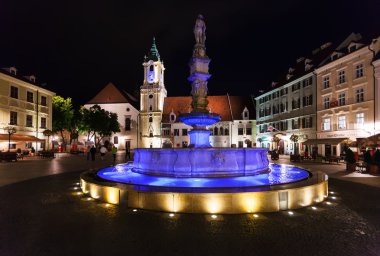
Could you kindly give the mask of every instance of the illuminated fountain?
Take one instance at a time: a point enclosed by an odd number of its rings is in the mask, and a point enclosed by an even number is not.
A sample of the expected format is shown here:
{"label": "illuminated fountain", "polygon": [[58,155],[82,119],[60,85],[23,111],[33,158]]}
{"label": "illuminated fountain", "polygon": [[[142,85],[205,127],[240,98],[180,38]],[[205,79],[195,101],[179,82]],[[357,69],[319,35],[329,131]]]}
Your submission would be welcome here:
{"label": "illuminated fountain", "polygon": [[81,186],[84,193],[108,203],[128,205],[128,207],[172,212],[211,213],[243,213],[295,209],[323,201],[327,193],[327,176],[319,172],[312,174],[304,170],[292,166],[276,165],[269,166],[266,148],[212,148],[209,141],[211,131],[206,128],[220,121],[221,116],[208,110],[207,91],[207,81],[211,76],[208,72],[208,67],[210,60],[206,54],[205,39],[205,25],[203,17],[199,14],[194,30],[196,42],[190,64],[190,75],[188,79],[192,86],[192,111],[179,117],[180,121],[194,128],[189,132],[190,138],[190,144],[188,148],[162,148],[157,149],[147,148],[134,149],[135,154],[133,164],[123,164],[99,170],[96,177],[102,180],[93,179],[87,172],[81,175]]}

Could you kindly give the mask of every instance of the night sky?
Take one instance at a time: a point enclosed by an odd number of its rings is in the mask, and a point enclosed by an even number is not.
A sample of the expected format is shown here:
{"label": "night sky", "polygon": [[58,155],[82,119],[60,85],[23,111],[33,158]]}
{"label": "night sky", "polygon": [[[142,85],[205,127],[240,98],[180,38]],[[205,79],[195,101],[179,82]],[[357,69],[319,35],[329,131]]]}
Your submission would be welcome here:
{"label": "night sky", "polygon": [[38,83],[46,83],[46,88],[64,97],[72,97],[75,104],[83,104],[90,99],[109,82],[130,92],[137,90],[143,81],[143,58],[149,51],[154,35],[159,52],[166,68],[165,75],[165,84],[169,96],[189,95],[191,89],[187,79],[189,72],[188,64],[194,43],[193,27],[198,14],[205,16],[207,40],[206,38],[207,55],[211,58],[210,69],[209,94],[214,95],[226,94],[237,95],[257,94],[259,90],[267,88],[300,57],[329,41],[335,42],[342,40],[352,32],[357,32],[370,39],[380,35],[380,0],[374,0],[331,0],[311,1],[299,0],[289,1],[257,0],[213,1],[121,1],[102,1],[0,0],[0,67],[16,66],[20,75],[36,75]]}

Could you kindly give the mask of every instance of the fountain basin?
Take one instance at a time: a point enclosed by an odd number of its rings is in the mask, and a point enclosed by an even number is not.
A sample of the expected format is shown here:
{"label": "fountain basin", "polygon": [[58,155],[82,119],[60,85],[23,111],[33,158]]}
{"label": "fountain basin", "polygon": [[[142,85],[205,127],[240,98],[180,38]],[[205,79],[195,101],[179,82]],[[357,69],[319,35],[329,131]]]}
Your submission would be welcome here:
{"label": "fountain basin", "polygon": [[197,127],[204,127],[212,125],[220,121],[222,117],[218,114],[212,113],[201,113],[203,112],[196,113],[190,112],[192,113],[187,113],[179,115],[179,120],[187,125]]}
{"label": "fountain basin", "polygon": [[322,202],[328,195],[328,176],[321,172],[310,173],[294,166],[272,165],[271,172],[255,176],[220,178],[199,178],[199,182],[193,178],[178,178],[158,177],[135,173],[129,170],[120,169],[118,166],[99,170],[96,175],[90,171],[81,174],[81,186],[83,193],[101,201],[113,204],[123,205],[132,208],[178,213],[236,214],[245,213],[270,212],[292,209],[296,209]]}
{"label": "fountain basin", "polygon": [[263,148],[205,148],[201,150],[194,148],[147,149],[146,148],[133,149],[135,153],[133,167],[133,171],[139,173],[158,176],[179,177],[226,177],[249,176],[265,173],[269,170],[268,166],[269,162],[267,156],[267,149]]}

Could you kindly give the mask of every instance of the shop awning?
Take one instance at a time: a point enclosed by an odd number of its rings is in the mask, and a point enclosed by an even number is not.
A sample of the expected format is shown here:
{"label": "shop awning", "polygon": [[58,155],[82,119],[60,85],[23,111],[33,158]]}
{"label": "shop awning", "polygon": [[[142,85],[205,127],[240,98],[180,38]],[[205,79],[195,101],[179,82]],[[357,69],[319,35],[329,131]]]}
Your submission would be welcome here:
{"label": "shop awning", "polygon": [[[40,139],[34,136],[22,135],[14,134],[12,135],[11,136],[11,141],[17,141],[34,142],[40,142],[45,141],[44,139]],[[0,134],[0,141],[8,141],[9,139],[9,135],[7,134]]]}
{"label": "shop awning", "polygon": [[309,139],[302,143],[308,145],[326,144],[336,145],[341,143],[343,142],[347,142],[348,138],[333,138],[329,139]]}

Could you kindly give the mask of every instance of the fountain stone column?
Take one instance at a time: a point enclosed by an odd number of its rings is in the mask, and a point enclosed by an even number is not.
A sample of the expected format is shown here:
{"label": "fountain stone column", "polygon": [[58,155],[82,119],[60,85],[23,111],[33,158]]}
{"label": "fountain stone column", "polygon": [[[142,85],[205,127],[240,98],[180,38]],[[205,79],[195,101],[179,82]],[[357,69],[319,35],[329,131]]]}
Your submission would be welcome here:
{"label": "fountain stone column", "polygon": [[194,32],[196,44],[194,46],[192,57],[189,64],[190,68],[190,75],[188,79],[192,87],[191,93],[192,97],[192,111],[189,113],[179,115],[179,120],[184,123],[193,127],[192,131],[189,131],[190,139],[190,143],[189,147],[196,148],[208,148],[212,147],[209,140],[210,135],[212,131],[207,130],[207,126],[213,125],[221,120],[221,115],[214,113],[209,113],[207,95],[208,91],[207,82],[211,75],[208,71],[210,60],[206,53],[206,49],[205,45],[206,35],[205,33],[206,27],[203,16],[199,14],[194,28]]}

